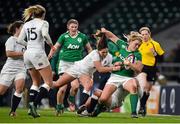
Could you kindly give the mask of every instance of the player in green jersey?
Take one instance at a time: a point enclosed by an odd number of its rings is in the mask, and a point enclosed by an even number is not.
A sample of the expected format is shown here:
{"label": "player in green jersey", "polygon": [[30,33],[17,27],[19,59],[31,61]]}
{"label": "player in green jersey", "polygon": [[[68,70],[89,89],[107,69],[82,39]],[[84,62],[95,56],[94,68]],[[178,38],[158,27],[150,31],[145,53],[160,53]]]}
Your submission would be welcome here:
{"label": "player in green jersey", "polygon": [[[115,62],[119,62],[120,66],[121,64],[121,69],[118,71],[113,71],[103,90],[101,96],[100,96],[98,105],[93,115],[93,116],[97,116],[100,113],[104,106],[108,106],[108,100],[117,89],[122,86],[122,88],[129,92],[130,93],[131,111],[132,111],[131,116],[133,118],[137,118],[136,107],[137,107],[138,97],[138,93],[137,95],[139,85],[137,80],[134,77],[133,79],[135,72],[136,74],[140,72],[141,72],[142,66],[143,68],[141,61],[141,55],[138,51],[138,49],[142,41],[142,36],[137,32],[132,32],[128,35],[127,36],[128,43],[121,40],[115,35],[111,32],[105,29],[106,28],[101,28],[101,32],[105,34],[107,38],[114,42],[118,45],[119,49],[119,53],[118,57],[113,61]],[[114,101],[116,100],[112,100],[112,102]],[[119,96],[115,97],[118,98],[118,97]]]}
{"label": "player in green jersey", "polygon": [[[89,54],[92,50],[92,49],[88,40],[87,36],[79,31],[78,30],[79,25],[78,21],[74,19],[70,19],[67,23],[67,27],[68,31],[64,33],[58,38],[57,43],[53,46],[57,49],[60,48],[59,53],[59,63],[58,74],[61,75],[77,61],[81,60],[83,57],[83,52],[84,48],[86,48]],[[57,105],[56,109],[57,111],[57,115],[61,114],[63,111],[64,107],[63,103],[65,92],[67,88],[67,85],[63,85],[65,86],[59,88],[59,90],[57,94]],[[77,78],[76,80],[72,81],[71,84],[70,94],[68,100],[70,106],[69,107],[71,111],[73,111],[75,110],[74,101],[75,97],[74,96],[76,95],[79,85]],[[50,58],[54,53],[55,51],[51,50],[49,56]]]}

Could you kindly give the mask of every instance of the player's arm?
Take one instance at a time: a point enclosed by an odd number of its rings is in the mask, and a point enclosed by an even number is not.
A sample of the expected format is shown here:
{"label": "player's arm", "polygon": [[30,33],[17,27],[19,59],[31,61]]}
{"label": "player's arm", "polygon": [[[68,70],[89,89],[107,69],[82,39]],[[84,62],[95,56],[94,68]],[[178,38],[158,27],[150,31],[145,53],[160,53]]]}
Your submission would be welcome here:
{"label": "player's arm", "polygon": [[114,66],[106,67],[102,66],[101,62],[99,61],[94,61],[94,65],[97,71],[101,73],[103,73],[115,71],[120,70],[121,66]]}
{"label": "player's arm", "polygon": [[118,40],[120,39],[114,34],[110,31],[104,28],[101,28],[101,32],[104,33],[107,38],[116,43],[117,39]]}
{"label": "player's arm", "polygon": [[6,51],[6,56],[9,57],[14,57],[14,58],[18,57],[22,57],[23,56],[23,52],[10,51]]}
{"label": "player's arm", "polygon": [[27,43],[24,39],[26,38],[26,34],[24,29],[23,27],[18,38],[17,43],[18,43],[24,46],[27,46]]}
{"label": "player's arm", "polygon": [[89,42],[88,42],[85,47],[86,47],[86,48],[89,54],[92,50],[92,48]]}
{"label": "player's arm", "polygon": [[53,49],[51,49],[49,55],[48,53],[48,57],[50,60],[53,56],[58,50],[61,46],[62,45],[58,42],[56,42],[56,43],[53,47]]}
{"label": "player's arm", "polygon": [[45,21],[43,24],[41,31],[42,31],[42,35],[45,39],[45,41],[52,49],[53,45],[53,44],[49,34],[49,26],[48,22]]}
{"label": "player's arm", "polygon": [[143,66],[142,62],[138,60],[139,61],[134,61],[136,62],[132,63],[128,60],[124,60],[123,64],[130,67],[131,69],[137,73],[140,73],[142,70]]}

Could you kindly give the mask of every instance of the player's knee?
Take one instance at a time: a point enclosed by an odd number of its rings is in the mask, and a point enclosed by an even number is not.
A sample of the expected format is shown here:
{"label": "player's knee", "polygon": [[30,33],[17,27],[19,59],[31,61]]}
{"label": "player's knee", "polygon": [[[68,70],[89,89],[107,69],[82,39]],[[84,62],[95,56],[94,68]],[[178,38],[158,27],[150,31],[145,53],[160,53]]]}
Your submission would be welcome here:
{"label": "player's knee", "polygon": [[103,96],[101,96],[99,100],[101,104],[102,103],[104,103],[109,99],[107,97]]}
{"label": "player's knee", "polygon": [[63,94],[65,94],[65,91],[67,90],[63,89],[59,89],[58,94],[57,92],[58,95]]}
{"label": "player's knee", "polygon": [[93,94],[96,96],[100,97],[102,93],[102,91],[98,89],[96,89]]}

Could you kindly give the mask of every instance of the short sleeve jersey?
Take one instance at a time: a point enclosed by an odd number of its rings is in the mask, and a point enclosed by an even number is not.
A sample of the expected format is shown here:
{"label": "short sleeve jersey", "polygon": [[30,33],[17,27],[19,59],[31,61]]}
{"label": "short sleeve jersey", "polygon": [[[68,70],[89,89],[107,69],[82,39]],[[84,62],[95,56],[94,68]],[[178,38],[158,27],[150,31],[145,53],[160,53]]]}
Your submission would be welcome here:
{"label": "short sleeve jersey", "polygon": [[[8,57],[4,66],[3,65],[3,70],[2,68],[1,73],[13,73],[11,74],[23,71],[25,71],[25,65],[24,67],[23,57],[14,58],[10,57]],[[25,49],[25,47],[17,43],[17,38],[13,36],[12,36],[6,41],[5,45],[6,49],[6,51],[10,51],[23,52]]]}
{"label": "short sleeve jersey", "polygon": [[[136,62],[137,61],[141,61],[142,58],[140,53],[137,49],[137,51],[128,51],[127,48],[128,44],[124,41],[123,40],[119,40],[116,42],[119,48],[118,54],[119,54],[113,62],[113,63],[118,61],[122,62],[126,59],[127,59],[132,63]],[[122,76],[133,77],[134,75],[134,71],[128,67],[126,66],[122,67],[119,71],[114,71],[111,73],[117,74]]]}
{"label": "short sleeve jersey", "polygon": [[72,62],[81,60],[83,57],[83,51],[85,47],[88,42],[88,39],[86,35],[80,32],[77,33],[79,34],[75,37],[74,38],[69,35],[69,32],[67,32],[63,34],[59,37],[57,42],[62,45],[59,56],[60,60],[63,60],[68,62]]}
{"label": "short sleeve jersey", "polygon": [[42,35],[42,27],[44,26],[48,28],[49,28],[49,25],[47,21],[36,18],[32,20],[25,23],[22,29],[22,32],[24,32],[27,38],[28,43],[27,44],[27,50],[30,50],[28,49],[35,51],[33,50],[44,51],[45,49],[45,42],[44,42],[45,40],[43,36]]}
{"label": "short sleeve jersey", "polygon": [[93,51],[89,53],[86,57],[81,60],[77,62],[76,61],[77,65],[81,67],[81,69],[85,70],[89,72],[95,72],[96,70],[95,65],[94,67],[94,62],[96,61],[100,61],[103,67],[104,66],[110,66],[112,63],[112,55],[108,53],[108,54],[102,61],[98,52],[98,50],[93,50]]}
{"label": "short sleeve jersey", "polygon": [[155,64],[155,57],[152,52],[151,50],[152,48],[155,49],[156,53],[159,55],[165,54],[164,53],[164,51],[161,47],[159,43],[151,39],[149,41],[145,42],[143,42],[139,48],[139,50],[142,55],[142,64],[149,66],[154,66]]}

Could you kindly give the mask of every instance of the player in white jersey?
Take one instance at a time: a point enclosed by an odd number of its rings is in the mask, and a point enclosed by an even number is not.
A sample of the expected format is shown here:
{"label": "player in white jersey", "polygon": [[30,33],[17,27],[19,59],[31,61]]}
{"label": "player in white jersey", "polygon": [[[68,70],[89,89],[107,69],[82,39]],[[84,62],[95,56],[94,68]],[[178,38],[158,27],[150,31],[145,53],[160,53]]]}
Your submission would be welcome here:
{"label": "player in white jersey", "polygon": [[[23,16],[26,23],[25,23],[19,36],[18,41],[20,44],[27,45],[27,49],[24,54],[24,60],[26,68],[28,69],[33,82],[33,84],[30,91],[30,97],[34,97],[34,101],[29,102],[31,115],[35,118],[40,116],[37,114],[36,110],[36,105],[40,103],[41,99],[47,95],[49,90],[52,85],[52,70],[49,62],[45,52],[45,42],[52,48],[50,49],[54,49],[51,39],[49,35],[49,26],[48,22],[44,20],[46,12],[45,8],[40,5],[33,5],[35,6],[31,6],[24,10]],[[37,94],[38,89],[38,85],[39,87],[41,80],[41,76],[44,82],[44,83],[39,90]],[[25,38],[27,38],[27,42],[24,41]],[[35,91],[37,95],[36,97],[35,95]]]}
{"label": "player in white jersey", "polygon": [[25,48],[25,47],[17,43],[17,37],[18,37],[24,23],[21,21],[16,21],[9,25],[8,29],[8,33],[12,34],[14,36],[9,37],[5,44],[6,50],[7,59],[6,62],[1,71],[0,78],[0,95],[3,95],[14,81],[15,88],[15,92],[12,98],[11,109],[10,113],[8,114],[11,116],[16,116],[16,110],[22,97],[22,94],[25,82],[26,73],[24,64],[23,59],[23,55]]}
{"label": "player in white jersey", "polygon": [[[85,58],[79,61],[75,62],[75,64],[70,68],[66,71],[65,72],[53,85],[55,87],[60,87],[77,78],[78,78],[80,82],[83,86],[86,92],[87,93],[83,92],[85,94],[81,97],[87,97],[86,101],[87,100],[90,94],[91,89],[93,85],[92,75],[96,70],[100,72],[109,72],[118,70],[121,68],[118,66],[113,66],[107,67],[103,66],[105,65],[112,62],[112,55],[111,57],[108,53],[107,43],[105,41],[105,37],[103,37],[98,43],[98,45],[97,50],[94,50],[88,54]],[[101,63],[104,62],[103,64]],[[84,103],[86,102],[85,100]]]}

